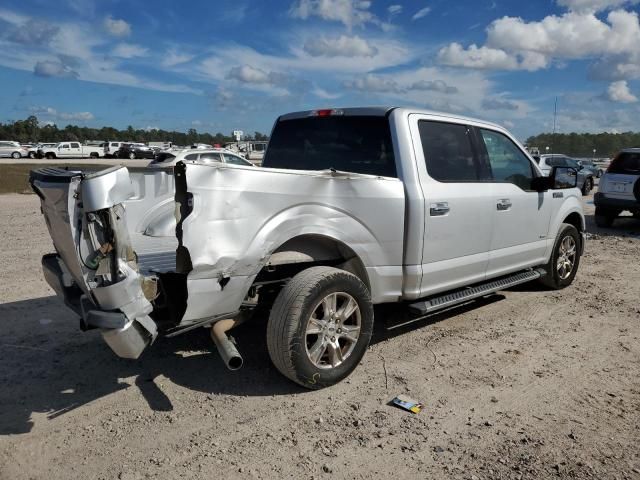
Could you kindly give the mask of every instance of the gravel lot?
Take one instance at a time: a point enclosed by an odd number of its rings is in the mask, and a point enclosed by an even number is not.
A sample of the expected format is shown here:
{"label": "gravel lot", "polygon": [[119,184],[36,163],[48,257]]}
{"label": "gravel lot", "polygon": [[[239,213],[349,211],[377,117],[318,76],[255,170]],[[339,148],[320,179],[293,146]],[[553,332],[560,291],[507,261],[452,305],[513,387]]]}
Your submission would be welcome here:
{"label": "gravel lot", "polygon": [[[116,358],[95,332],[80,333],[76,317],[63,307],[41,277],[40,256],[52,250],[35,195],[1,195],[0,200],[0,327],[0,479],[67,478],[115,479],[172,478],[453,478],[457,479],[548,478],[640,479],[640,221],[625,218],[612,229],[596,229],[590,197],[585,202],[591,236],[575,284],[560,292],[549,292],[531,284],[400,330],[387,331],[384,324],[402,316],[398,309],[379,309],[374,341],[362,364],[348,380],[326,391],[306,392],[281,377],[270,364],[264,340],[264,322],[243,325],[236,334],[246,367],[236,373],[226,371],[204,329],[155,343],[136,363]],[[426,404],[417,416],[386,405],[398,393],[406,393]]]}

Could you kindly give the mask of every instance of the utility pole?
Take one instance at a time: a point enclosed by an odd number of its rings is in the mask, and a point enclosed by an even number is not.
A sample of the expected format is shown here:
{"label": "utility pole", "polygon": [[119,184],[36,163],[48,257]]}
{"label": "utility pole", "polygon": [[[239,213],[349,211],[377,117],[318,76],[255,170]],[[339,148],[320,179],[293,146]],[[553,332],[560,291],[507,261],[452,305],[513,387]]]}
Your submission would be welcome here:
{"label": "utility pole", "polygon": [[554,145],[556,130],[557,109],[557,104],[558,98],[556,95],[554,105],[553,131],[552,134],[551,148],[552,154],[554,151]]}

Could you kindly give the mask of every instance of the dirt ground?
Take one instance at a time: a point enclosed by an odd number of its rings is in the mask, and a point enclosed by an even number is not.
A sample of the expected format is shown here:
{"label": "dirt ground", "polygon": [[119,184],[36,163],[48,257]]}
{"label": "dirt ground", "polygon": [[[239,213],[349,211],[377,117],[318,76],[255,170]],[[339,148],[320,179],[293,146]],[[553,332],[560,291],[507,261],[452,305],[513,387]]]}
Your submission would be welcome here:
{"label": "dirt ground", "polygon": [[[575,284],[561,292],[549,292],[530,284],[399,330],[386,331],[385,325],[403,315],[397,308],[377,310],[377,327],[373,342],[361,365],[347,381],[324,391],[307,392],[281,377],[268,361],[263,322],[244,325],[234,334],[245,357],[245,367],[236,373],[226,371],[204,329],[157,342],[137,362],[117,359],[95,331],[81,333],[77,319],[57,300],[42,278],[39,257],[52,250],[35,195],[0,195],[0,328],[0,479],[289,478],[401,478],[508,479],[577,478],[620,479],[640,477],[640,220],[619,220],[612,230],[594,227],[592,197],[585,199],[590,236]],[[399,392],[423,401],[425,409],[415,416],[386,404]]]}

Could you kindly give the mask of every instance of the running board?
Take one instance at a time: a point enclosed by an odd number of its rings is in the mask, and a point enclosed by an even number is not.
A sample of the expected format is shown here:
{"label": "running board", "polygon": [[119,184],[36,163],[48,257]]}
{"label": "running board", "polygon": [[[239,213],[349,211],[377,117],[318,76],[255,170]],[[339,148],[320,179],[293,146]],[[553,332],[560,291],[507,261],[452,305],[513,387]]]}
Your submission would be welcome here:
{"label": "running board", "polygon": [[469,287],[440,296],[410,304],[409,307],[411,313],[415,315],[425,315],[479,298],[483,297],[501,290],[505,289],[540,278],[547,273],[542,269],[535,269],[514,274],[471,287]]}

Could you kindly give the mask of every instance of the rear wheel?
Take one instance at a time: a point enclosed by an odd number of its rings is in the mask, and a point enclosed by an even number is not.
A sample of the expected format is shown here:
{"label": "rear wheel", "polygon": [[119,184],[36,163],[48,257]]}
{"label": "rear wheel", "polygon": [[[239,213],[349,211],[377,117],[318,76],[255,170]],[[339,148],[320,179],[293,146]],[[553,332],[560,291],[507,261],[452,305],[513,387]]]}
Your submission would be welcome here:
{"label": "rear wheel", "polygon": [[566,287],[572,283],[578,269],[580,261],[581,243],[582,239],[576,227],[570,224],[563,223],[556,238],[550,260],[545,267],[546,275],[540,280],[543,284],[553,289],[561,289]]}
{"label": "rear wheel", "polygon": [[45,156],[45,158],[50,159],[55,159],[56,157],[57,156],[53,153],[47,153]]}
{"label": "rear wheel", "polygon": [[90,154],[90,158],[97,159],[95,158],[99,158],[99,154],[96,152],[91,152]]}
{"label": "rear wheel", "polygon": [[345,378],[354,370],[364,355],[372,334],[373,324],[373,307],[368,289],[359,278],[349,272],[329,267],[312,267],[295,275],[280,292],[271,310],[267,330],[267,345],[272,362],[283,375],[306,388],[317,389],[333,385]]}
{"label": "rear wheel", "polygon": [[616,219],[620,212],[616,210],[604,207],[596,207],[595,212],[595,222],[598,227],[604,228],[611,227],[615,219]]}
{"label": "rear wheel", "polygon": [[582,192],[583,196],[587,196],[589,194],[593,187],[593,179],[589,176],[585,181],[582,188]]}
{"label": "rear wheel", "polygon": [[22,157],[21,153],[16,151],[17,152],[13,152],[11,156],[14,159],[20,159]]}
{"label": "rear wheel", "polygon": [[130,152],[128,156],[130,160],[131,158],[132,160],[136,158],[136,156],[134,152]]}
{"label": "rear wheel", "polygon": [[36,157],[36,153],[34,152],[29,152],[28,157],[32,159],[35,159]]}

